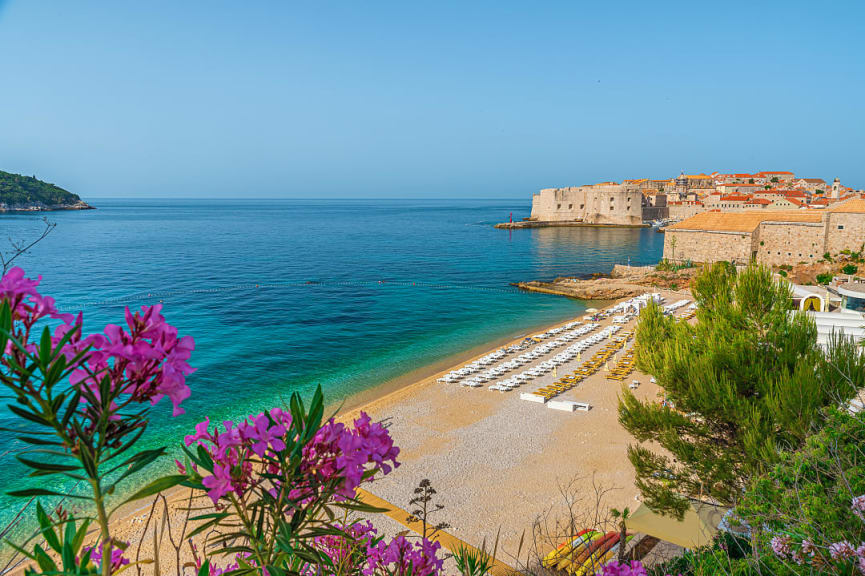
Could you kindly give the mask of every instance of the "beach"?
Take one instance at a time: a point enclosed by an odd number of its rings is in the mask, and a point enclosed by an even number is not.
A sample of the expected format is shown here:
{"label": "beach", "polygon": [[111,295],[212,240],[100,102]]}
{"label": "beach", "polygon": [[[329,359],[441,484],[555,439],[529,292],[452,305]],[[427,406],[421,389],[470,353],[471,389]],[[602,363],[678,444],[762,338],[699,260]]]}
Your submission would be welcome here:
{"label": "beach", "polygon": [[[632,439],[617,421],[618,397],[623,383],[607,380],[603,369],[582,381],[577,387],[555,398],[589,403],[589,412],[563,412],[519,397],[557,379],[551,372],[508,393],[438,381],[445,373],[499,349],[523,342],[525,337],[483,348],[457,362],[418,369],[425,376],[408,384],[386,383],[344,403],[337,419],[348,423],[363,411],[387,426],[400,450],[400,467],[364,486],[368,492],[400,509],[407,510],[415,488],[423,478],[430,480],[437,493],[433,502],[445,506],[432,517],[432,522],[447,522],[447,533],[474,546],[499,541],[498,559],[512,566],[526,561],[526,555],[551,549],[552,542],[538,541],[533,525],[567,521],[567,499],[577,499],[579,512],[595,513],[594,507],[637,507],[634,473],[625,453]],[[161,533],[160,556],[163,570],[174,566],[171,538],[189,553],[181,537],[189,491],[180,488],[165,495],[165,502],[129,505],[115,516],[115,534],[135,551],[141,542],[141,558],[152,556],[154,530]],[[624,382],[639,381],[635,394],[642,399],[656,399],[659,390],[647,376],[634,371]],[[406,528],[392,518],[377,515],[370,518],[381,531],[391,535]],[[663,291],[668,302],[691,297],[687,293]],[[562,377],[580,363],[576,359],[557,370]],[[583,361],[609,341],[605,340],[582,353]],[[590,334],[595,334],[612,325],[608,317]],[[605,491],[602,503],[595,503],[596,488]],[[628,321],[620,330],[633,331],[635,320]],[[582,316],[568,321],[588,323]],[[203,498],[195,504],[210,505]],[[565,325],[564,321],[545,330]],[[516,557],[522,540],[522,553]]]}

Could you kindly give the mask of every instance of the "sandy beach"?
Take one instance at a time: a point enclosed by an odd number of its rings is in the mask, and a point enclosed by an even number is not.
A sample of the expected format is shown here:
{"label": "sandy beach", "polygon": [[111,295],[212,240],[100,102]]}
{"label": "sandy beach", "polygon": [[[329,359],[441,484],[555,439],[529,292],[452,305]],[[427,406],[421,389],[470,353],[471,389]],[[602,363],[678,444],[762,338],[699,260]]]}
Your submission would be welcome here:
{"label": "sandy beach", "polygon": [[[370,402],[361,407],[376,420],[386,421],[401,452],[402,467],[368,486],[369,491],[398,506],[407,507],[414,487],[426,477],[438,492],[436,501],[446,507],[433,518],[449,524],[448,532],[472,544],[492,543],[499,532],[500,557],[511,564],[515,560],[521,537],[525,533],[523,556],[535,521],[543,516],[548,521],[563,520],[567,517],[563,490],[590,503],[595,495],[593,484],[608,490],[601,505],[605,507],[637,506],[633,470],[625,452],[632,439],[618,422],[618,395],[623,384],[606,378],[602,370],[557,398],[590,403],[590,412],[563,412],[520,399],[519,392],[530,392],[557,379],[551,373],[507,393],[438,382],[444,371]],[[626,381],[638,380],[641,386],[634,393],[642,399],[656,399],[659,389],[647,376],[635,371]],[[662,291],[668,302],[691,297],[684,293]],[[573,370],[580,362],[575,361],[557,370],[560,377]],[[584,360],[605,344],[601,343],[583,353]],[[355,417],[360,408],[344,413],[344,418]],[[634,329],[634,320],[622,326],[624,330]],[[609,318],[600,321],[601,329],[610,325]]]}
{"label": "sandy beach", "polygon": [[[410,374],[419,378],[407,385],[404,378],[360,394],[344,403],[338,419],[349,422],[364,410],[374,419],[385,422],[401,451],[399,469],[365,486],[369,492],[399,508],[408,509],[413,490],[422,479],[429,479],[438,493],[434,500],[445,507],[431,518],[436,522],[448,522],[447,533],[472,545],[490,544],[499,536],[499,559],[512,566],[524,561],[533,535],[533,524],[540,519],[550,524],[567,519],[564,492],[585,501],[583,512],[594,512],[595,486],[607,490],[600,507],[637,506],[633,472],[625,451],[632,438],[617,422],[617,402],[622,383],[606,379],[603,369],[556,399],[586,402],[593,407],[587,412],[554,411],[543,404],[520,400],[520,392],[530,392],[557,379],[551,372],[510,392],[489,391],[486,386],[474,388],[436,381],[444,374],[500,348],[521,342],[524,337],[469,351],[457,364],[451,360]],[[188,492],[184,489],[166,494],[165,502],[131,505],[116,515],[116,536],[131,543],[134,551],[141,542],[141,558],[150,558],[155,545],[159,545],[162,571],[175,569],[173,541],[188,556],[189,549],[182,536]],[[647,376],[634,371],[625,381],[639,380],[638,397],[645,399],[657,398],[659,388]],[[376,516],[373,520],[383,533],[392,534],[406,528],[391,518]],[[661,291],[668,302],[691,297],[687,293]],[[556,375],[563,376],[581,364],[577,359],[559,368]],[[582,361],[607,343],[607,339],[582,353]],[[592,335],[611,325],[611,318],[603,318]],[[548,542],[536,542],[541,552],[553,546]],[[635,319],[622,326],[623,331],[634,329]],[[519,562],[516,557],[521,538],[524,542]],[[556,354],[554,350],[533,365]]]}

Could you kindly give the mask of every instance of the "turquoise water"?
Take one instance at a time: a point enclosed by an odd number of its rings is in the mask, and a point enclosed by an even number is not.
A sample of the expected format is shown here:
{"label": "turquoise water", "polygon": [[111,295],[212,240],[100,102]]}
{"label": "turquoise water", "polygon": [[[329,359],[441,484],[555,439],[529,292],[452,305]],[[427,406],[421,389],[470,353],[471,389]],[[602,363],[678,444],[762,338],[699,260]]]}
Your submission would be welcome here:
{"label": "turquoise water", "polygon": [[[278,404],[293,391],[308,393],[319,383],[331,402],[477,345],[568,318],[584,310],[584,303],[560,297],[523,293],[509,287],[509,282],[609,271],[615,263],[650,264],[660,260],[663,236],[646,229],[559,228],[511,231],[493,229],[494,222],[527,216],[530,207],[514,201],[420,201],[398,200],[338,201],[162,201],[102,200],[95,211],[50,213],[56,232],[18,262],[30,275],[43,274],[42,293],[54,296],[61,308],[85,311],[85,331],[97,331],[108,322],[122,322],[124,305],[135,307],[163,300],[166,319],[197,341],[191,362],[199,370],[189,378],[193,396],[183,404],[188,414],[172,419],[167,401],[153,411],[153,423],[141,443],[147,446],[175,445],[207,414],[214,420],[234,418]],[[40,215],[0,215],[1,237],[27,238],[40,229]],[[30,484],[9,452],[1,456],[0,483],[7,491]],[[1,496],[0,522],[22,503]],[[19,449],[8,433],[0,432],[0,441],[12,451]],[[1,426],[14,425],[4,408],[0,415]]]}

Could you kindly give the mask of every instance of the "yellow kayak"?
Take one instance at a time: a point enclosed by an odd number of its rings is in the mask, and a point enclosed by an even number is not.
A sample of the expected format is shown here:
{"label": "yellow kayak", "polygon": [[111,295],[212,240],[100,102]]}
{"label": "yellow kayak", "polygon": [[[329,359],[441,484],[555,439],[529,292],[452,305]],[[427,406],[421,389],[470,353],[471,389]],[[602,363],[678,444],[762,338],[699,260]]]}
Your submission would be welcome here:
{"label": "yellow kayak", "polygon": [[[583,564],[580,569],[573,572],[574,576],[589,576],[596,573],[611,560],[617,556],[619,548],[622,544],[617,538],[616,543],[608,548],[605,553],[601,548],[590,556]],[[633,539],[633,535],[628,535],[626,539],[625,545]]]}
{"label": "yellow kayak", "polygon": [[604,537],[604,533],[593,531],[585,536],[587,536],[586,540],[572,550],[570,553],[566,554],[556,566],[556,570],[567,570],[575,565],[580,566],[584,559],[589,553],[590,548],[599,540]]}
{"label": "yellow kayak", "polygon": [[575,549],[581,547],[588,542],[591,535],[596,533],[590,530],[583,530],[577,534],[576,538],[570,541],[562,543],[555,549],[546,555],[542,561],[542,565],[547,568],[551,568],[560,562],[564,558],[569,555]]}

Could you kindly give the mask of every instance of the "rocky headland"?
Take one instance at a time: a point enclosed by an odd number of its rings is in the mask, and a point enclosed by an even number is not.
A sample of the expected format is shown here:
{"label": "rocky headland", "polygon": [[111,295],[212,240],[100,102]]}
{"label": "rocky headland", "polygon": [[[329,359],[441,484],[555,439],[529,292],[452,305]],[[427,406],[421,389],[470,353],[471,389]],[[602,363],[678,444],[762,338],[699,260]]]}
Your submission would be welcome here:
{"label": "rocky headland", "polygon": [[688,287],[699,268],[694,267],[675,270],[660,270],[655,266],[632,267],[616,265],[609,275],[597,274],[589,278],[559,277],[550,282],[536,281],[519,282],[512,285],[527,291],[560,295],[585,300],[616,300],[631,297],[645,292],[647,288],[660,289],[680,290]]}
{"label": "rocky headland", "polygon": [[85,202],[77,195],[50,183],[44,182],[32,176],[26,176],[0,171],[0,212],[32,212],[66,210],[86,210],[95,208]]}

